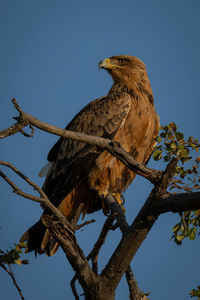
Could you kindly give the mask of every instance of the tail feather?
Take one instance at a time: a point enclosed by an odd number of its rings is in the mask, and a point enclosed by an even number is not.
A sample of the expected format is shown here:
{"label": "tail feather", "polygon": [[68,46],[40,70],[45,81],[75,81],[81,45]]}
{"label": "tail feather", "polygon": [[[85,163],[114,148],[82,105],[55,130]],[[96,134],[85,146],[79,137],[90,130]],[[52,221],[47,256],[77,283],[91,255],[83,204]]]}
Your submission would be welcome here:
{"label": "tail feather", "polygon": [[27,241],[26,246],[25,252],[27,253],[33,251],[35,251],[35,255],[37,255],[37,253],[41,254],[45,252],[41,250],[41,245],[46,229],[41,220],[40,220],[36,223],[25,232],[20,239],[20,242],[24,242]]}
{"label": "tail feather", "polygon": [[[84,206],[83,210],[88,213],[95,211],[101,208],[101,199],[99,202],[95,191],[91,190],[85,182],[83,182],[63,199],[58,208],[68,220],[70,222],[73,218],[76,212],[80,202],[84,202]],[[49,256],[54,255],[58,249],[59,245],[55,238],[51,236],[50,232],[44,225],[40,218],[40,220],[25,232],[21,237],[20,241],[27,241],[26,248],[26,253],[28,252],[35,251],[35,256],[37,253],[40,254],[46,253]],[[46,215],[47,211],[44,212]]]}
{"label": "tail feather", "polygon": [[[20,240],[20,241],[25,242],[26,240],[26,247],[25,252],[27,253],[28,252],[35,251],[35,255],[40,254],[46,253],[49,256],[54,255],[57,250],[59,246],[59,245],[55,238],[52,237],[48,229],[45,227],[40,218],[40,220],[26,231],[22,236]],[[59,210],[67,217],[69,221],[73,218],[73,215],[76,210],[76,209],[79,204],[81,198],[78,196],[80,196],[76,189],[74,189],[70,194],[65,197],[58,207]]]}

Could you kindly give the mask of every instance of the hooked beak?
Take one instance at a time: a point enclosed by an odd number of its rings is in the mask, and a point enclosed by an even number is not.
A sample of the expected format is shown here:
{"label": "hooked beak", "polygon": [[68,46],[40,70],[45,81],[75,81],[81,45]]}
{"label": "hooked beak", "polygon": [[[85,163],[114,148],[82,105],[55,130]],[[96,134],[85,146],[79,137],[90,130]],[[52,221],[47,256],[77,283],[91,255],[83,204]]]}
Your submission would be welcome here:
{"label": "hooked beak", "polygon": [[106,58],[108,59],[105,59],[99,62],[98,67],[99,71],[101,68],[106,69],[111,68],[110,58]]}

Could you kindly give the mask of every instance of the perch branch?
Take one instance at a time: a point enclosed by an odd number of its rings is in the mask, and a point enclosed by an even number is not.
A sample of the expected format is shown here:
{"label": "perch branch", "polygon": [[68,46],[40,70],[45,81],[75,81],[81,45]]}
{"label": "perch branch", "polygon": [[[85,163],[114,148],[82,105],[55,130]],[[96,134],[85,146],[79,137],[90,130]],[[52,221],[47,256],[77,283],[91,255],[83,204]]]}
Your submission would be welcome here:
{"label": "perch branch", "polygon": [[200,192],[193,192],[191,193],[179,193],[174,195],[172,194],[164,194],[161,196],[153,200],[152,205],[152,209],[158,213],[160,214],[168,212],[182,212],[188,210],[196,210],[200,209]]}
{"label": "perch branch", "polygon": [[127,234],[124,234],[119,244],[102,273],[103,280],[107,281],[108,286],[112,281],[112,286],[116,287],[121,279],[122,276],[127,269],[132,259],[141,245],[155,222],[158,217],[159,213],[151,209],[153,199],[158,198],[165,193],[167,188],[171,181],[176,170],[177,163],[177,159],[172,159],[167,166],[165,171],[163,174],[160,184],[156,185],[152,191],[144,205],[130,227]]}
{"label": "perch branch", "polygon": [[159,182],[161,178],[162,172],[160,171],[149,168],[145,165],[134,160],[132,156],[120,147],[119,143],[111,140],[99,137],[87,135],[77,132],[70,131],[59,128],[41,121],[34,117],[22,111],[22,110],[17,103],[15,99],[12,99],[12,102],[17,111],[20,113],[19,120],[22,120],[22,124],[25,121],[27,125],[29,124],[42,130],[65,138],[70,138],[74,140],[89,144],[95,145],[101,148],[106,150],[116,157],[126,165],[131,170],[147,179],[153,183]]}

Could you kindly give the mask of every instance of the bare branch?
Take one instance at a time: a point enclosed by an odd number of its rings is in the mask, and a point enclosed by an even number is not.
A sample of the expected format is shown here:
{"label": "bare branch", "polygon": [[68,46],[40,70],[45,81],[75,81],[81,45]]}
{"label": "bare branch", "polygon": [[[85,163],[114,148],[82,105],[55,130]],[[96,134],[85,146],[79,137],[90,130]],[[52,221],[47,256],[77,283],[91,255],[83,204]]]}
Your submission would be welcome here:
{"label": "bare branch", "polygon": [[129,287],[130,295],[131,300],[141,300],[140,293],[137,282],[134,276],[131,268],[130,265],[129,266],[126,271],[126,276],[127,282]]}
{"label": "bare branch", "polygon": [[81,224],[74,226],[74,230],[78,230],[85,226],[95,222],[97,221],[95,219],[91,219],[91,220],[86,221]]}
{"label": "bare branch", "polygon": [[93,271],[97,274],[98,272],[98,266],[97,264],[98,260],[98,256],[101,248],[105,242],[105,240],[109,231],[110,230],[114,220],[116,216],[113,214],[111,214],[106,220],[104,224],[100,234],[97,241],[96,242],[93,248],[87,257],[87,260],[93,259],[92,260]]}
{"label": "bare branch", "polygon": [[44,192],[38,185],[33,182],[25,175],[14,166],[8,162],[0,161],[0,165],[3,165],[11,169],[19,176],[30,185],[39,193],[41,197],[38,197],[24,192],[17,186],[1,171],[0,172],[0,176],[12,187],[14,192],[19,195],[25,198],[29,199],[33,201],[38,202],[50,209],[53,214],[64,224],[65,224],[67,230],[73,235],[74,235],[74,233],[73,229],[68,221],[65,217],[61,212],[61,211],[56,208],[50,201]]}
{"label": "bare branch", "polygon": [[153,183],[159,182],[162,172],[160,171],[149,168],[145,165],[134,160],[132,156],[120,147],[119,143],[111,140],[99,137],[82,134],[78,132],[75,132],[62,129],[59,128],[41,121],[34,117],[22,111],[22,110],[17,103],[15,99],[12,99],[13,104],[20,114],[20,118],[27,121],[29,125],[30,124],[44,131],[66,138],[68,138],[89,144],[95,145],[106,150],[116,157],[126,165],[131,170],[147,179]]}
{"label": "bare branch", "polygon": [[165,194],[163,195],[159,198],[153,200],[152,205],[152,209],[154,210],[160,214],[168,212],[182,212],[188,210],[196,210],[200,209],[200,192],[194,192],[190,193],[181,193],[173,195],[171,194]]}
{"label": "bare branch", "polygon": [[77,243],[76,240],[75,236],[72,238],[65,229],[64,225],[59,221],[54,221],[50,216],[46,215],[43,218],[43,222],[44,224],[49,230],[53,236],[57,239],[65,254],[71,265],[75,271],[78,279],[82,286],[85,291],[89,292],[91,289],[90,282],[93,282],[93,285],[99,281],[99,277],[96,277],[96,274],[92,271],[84,254],[82,250]]}
{"label": "bare branch", "polygon": [[29,126],[31,130],[31,133],[30,134],[26,133],[23,129],[19,131],[26,137],[33,137],[35,132],[35,128],[31,125]]}
{"label": "bare branch", "polygon": [[75,271],[77,275],[79,281],[82,285],[83,289],[88,293],[90,293],[90,283],[91,281],[95,284],[99,283],[99,279],[91,269],[85,256],[78,244],[77,244],[73,229],[67,220],[62,214],[49,200],[41,188],[34,183],[26,176],[10,163],[0,161],[0,164],[10,168],[18,175],[29,184],[37,190],[41,197],[37,197],[23,192],[0,170],[0,175],[13,189],[16,193],[24,197],[32,200],[41,203],[51,210],[53,214],[57,219],[55,220],[53,216],[45,215],[42,217],[42,221],[49,230],[53,236],[57,239],[65,254],[71,265]]}
{"label": "bare branch", "polygon": [[77,279],[77,275],[75,274],[70,283],[73,294],[75,298],[75,300],[79,300],[79,297],[77,292],[76,289],[75,283]]}
{"label": "bare branch", "polygon": [[122,238],[119,244],[102,273],[102,277],[108,285],[112,282],[112,286],[116,287],[121,279],[122,276],[127,269],[132,259],[141,245],[155,222],[158,217],[159,213],[151,209],[152,201],[156,198],[160,198],[160,196],[166,193],[166,190],[171,181],[176,170],[177,163],[177,159],[172,159],[167,166],[162,178],[161,183],[155,186],[144,205],[130,227],[127,234],[123,234]]}
{"label": "bare branch", "polygon": [[185,232],[187,232],[188,228],[184,217],[181,211],[180,215],[182,223],[184,227]]}
{"label": "bare branch", "polygon": [[25,299],[19,286],[17,283],[17,282],[13,273],[10,264],[9,267],[9,271],[4,264],[0,263],[0,267],[2,267],[12,279],[13,283],[18,291],[20,296],[22,300],[26,300]]}
{"label": "bare branch", "polygon": [[0,131],[0,139],[7,137],[11,135],[15,134],[20,131],[26,126],[29,124],[27,120],[26,122],[23,120],[21,120],[19,121],[8,128],[4,130]]}

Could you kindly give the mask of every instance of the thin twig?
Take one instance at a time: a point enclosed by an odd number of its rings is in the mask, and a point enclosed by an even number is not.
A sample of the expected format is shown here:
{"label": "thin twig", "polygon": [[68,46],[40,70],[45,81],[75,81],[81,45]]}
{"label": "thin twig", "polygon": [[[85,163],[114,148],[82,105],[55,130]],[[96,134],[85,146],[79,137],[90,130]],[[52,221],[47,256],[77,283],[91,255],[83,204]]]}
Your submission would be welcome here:
{"label": "thin twig", "polygon": [[78,279],[76,274],[75,274],[70,283],[73,294],[76,300],[79,300],[79,296],[76,289],[75,283],[77,279]]}
{"label": "thin twig", "polygon": [[0,170],[0,176],[12,187],[14,192],[19,195],[23,197],[40,203],[44,205],[51,210],[52,213],[66,226],[66,230],[73,235],[74,235],[74,231],[70,224],[63,214],[52,204],[42,189],[14,166],[8,162],[0,161],[0,165],[3,165],[11,169],[20,177],[30,185],[39,193],[41,197],[38,197],[24,192],[16,185]]}
{"label": "thin twig", "polygon": [[200,189],[200,185],[188,186],[190,185],[182,186],[178,184],[174,181],[173,181],[171,186],[173,187],[171,188],[183,189],[181,190],[189,191],[197,189]]}
{"label": "thin twig", "polygon": [[31,125],[29,126],[31,130],[31,133],[30,134],[26,133],[23,129],[19,131],[26,137],[33,137],[35,132],[35,128]]}
{"label": "thin twig", "polygon": [[17,283],[14,275],[11,268],[11,266],[9,263],[9,270],[6,268],[4,264],[0,263],[0,267],[2,267],[9,275],[12,279],[13,283],[18,291],[20,296],[22,300],[26,300],[25,299],[19,286]]}
{"label": "thin twig", "polygon": [[180,215],[183,226],[186,233],[187,233],[188,229],[185,219],[183,216],[182,212],[180,212]]}
{"label": "thin twig", "polygon": [[86,221],[81,224],[74,226],[74,230],[78,230],[85,226],[95,222],[97,221],[95,219],[91,219],[91,220]]}
{"label": "thin twig", "polygon": [[112,214],[106,220],[104,224],[100,234],[93,248],[87,257],[87,261],[88,260],[92,259],[92,264],[93,270],[97,275],[98,271],[98,256],[101,248],[105,242],[105,240],[109,231],[110,230],[114,220],[116,217],[116,215]]}

